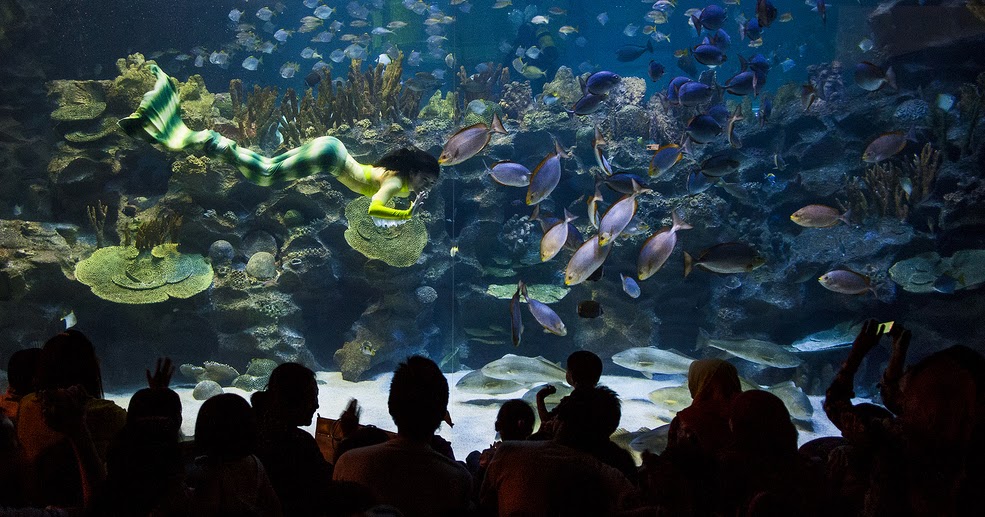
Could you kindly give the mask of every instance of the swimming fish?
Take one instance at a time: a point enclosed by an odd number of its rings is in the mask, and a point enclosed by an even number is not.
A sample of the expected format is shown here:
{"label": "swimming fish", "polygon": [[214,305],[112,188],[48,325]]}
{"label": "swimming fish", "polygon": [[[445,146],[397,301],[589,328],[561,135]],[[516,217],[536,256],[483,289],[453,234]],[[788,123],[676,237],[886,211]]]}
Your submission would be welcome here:
{"label": "swimming fish", "polygon": [[668,144],[664,145],[658,145],[653,148],[654,154],[650,161],[648,172],[650,177],[659,177],[663,174],[668,171],[683,158],[683,154],[680,148],[677,144]]}
{"label": "swimming fish", "polygon": [[566,382],[566,370],[540,356],[534,357],[519,356],[512,354],[507,354],[500,359],[490,362],[481,368],[482,374],[488,377],[504,380],[509,380],[520,383],[561,382]]}
{"label": "swimming fish", "polygon": [[826,228],[835,226],[840,222],[850,225],[850,211],[843,214],[837,209],[824,205],[813,204],[803,207],[792,214],[790,218],[793,222],[803,227],[816,228]]}
{"label": "swimming fish", "polygon": [[253,71],[257,70],[260,60],[253,56],[248,56],[242,63],[242,68]]}
{"label": "swimming fish", "polygon": [[565,274],[565,285],[575,285],[583,282],[596,272],[602,265],[612,247],[608,246],[603,247],[599,246],[599,239],[597,234],[591,238],[587,240],[578,248],[569,261],[566,267]]}
{"label": "swimming fish", "polygon": [[239,22],[241,17],[243,13],[243,11],[237,9],[233,9],[229,12],[228,17],[232,22],[237,23]]}
{"label": "swimming fish", "polygon": [[524,388],[528,384],[508,380],[492,378],[484,375],[481,369],[470,372],[461,378],[455,385],[456,390],[467,393],[494,395],[512,393]]}
{"label": "swimming fish", "polygon": [[530,182],[526,199],[526,204],[531,205],[537,204],[550,195],[559,183],[561,174],[561,156],[567,156],[557,141],[555,141],[555,150],[546,156],[537,166],[531,174]]}
{"label": "swimming fish", "polygon": [[791,368],[796,367],[803,363],[803,360],[777,344],[767,341],[755,339],[714,339],[703,329],[699,329],[699,334],[697,339],[696,348],[710,347],[725,351],[732,355],[759,364],[779,368]]}
{"label": "swimming fish", "polygon": [[521,187],[527,187],[530,183],[531,171],[521,164],[510,161],[497,161],[488,170],[491,178],[497,183],[504,186]]}
{"label": "swimming fish", "polygon": [[601,149],[607,143],[597,126],[594,129],[594,135],[592,143],[593,152],[597,163],[602,172],[610,176],[612,175],[612,169],[610,164]]}
{"label": "swimming fish", "polygon": [[747,244],[738,242],[728,242],[715,245],[705,250],[695,259],[688,253],[684,252],[684,261],[685,265],[684,276],[687,277],[695,266],[699,267],[708,271],[727,274],[749,272],[765,264],[765,258],[752,247]]}
{"label": "swimming fish", "polygon": [[895,74],[891,66],[885,70],[870,62],[864,61],[855,65],[854,72],[854,79],[856,84],[863,89],[869,91],[876,91],[887,85],[894,90],[898,90]]}
{"label": "swimming fish", "polygon": [[647,52],[653,53],[652,39],[648,39],[646,46],[643,46],[628,44],[621,47],[616,51],[616,60],[622,62],[633,62]]}
{"label": "swimming fish", "polygon": [[544,235],[541,240],[540,247],[540,258],[543,263],[555,257],[568,239],[568,233],[569,223],[578,217],[573,215],[566,209],[564,211],[564,219],[553,225]]}
{"label": "swimming fish", "polygon": [[685,131],[688,138],[693,142],[700,144],[704,144],[710,142],[721,134],[723,129],[721,123],[716,120],[716,118],[706,113],[702,113],[694,116],[688,122]]}
{"label": "swimming fish", "polygon": [[651,60],[648,67],[648,74],[651,80],[651,81],[655,82],[659,80],[665,72],[665,66],[653,60]]}
{"label": "swimming fish", "polygon": [[826,273],[818,279],[822,286],[831,291],[842,294],[858,295],[871,291],[875,296],[876,292],[869,277],[851,270],[843,269],[841,270],[833,270]]}
{"label": "swimming fish", "polygon": [[598,203],[603,200],[603,198],[596,183],[595,194],[587,200],[587,211],[589,223],[595,228],[598,229]]}
{"label": "swimming fish", "polygon": [[293,62],[290,62],[283,64],[279,71],[282,78],[288,79],[292,78],[295,74],[300,68],[300,64]]}
{"label": "swimming fish", "polygon": [[545,304],[528,296],[526,285],[520,280],[519,287],[521,293],[527,302],[530,313],[534,316],[535,320],[543,327],[545,331],[560,336],[565,336],[567,332],[565,325],[558,315],[549,307]]}
{"label": "swimming fish", "polygon": [[256,12],[256,17],[263,21],[269,21],[274,14],[271,9],[267,7],[263,7]]}
{"label": "swimming fish", "polygon": [[705,175],[714,178],[719,178],[735,172],[739,166],[739,162],[728,152],[718,152],[701,162],[700,167],[701,172]]}
{"label": "swimming fish", "polygon": [[711,44],[699,44],[691,49],[691,54],[696,61],[712,68],[717,67],[727,61],[727,57],[724,51],[720,48]]}
{"label": "swimming fish", "polygon": [[677,91],[677,97],[678,101],[681,105],[690,107],[708,102],[712,98],[714,91],[711,86],[705,84],[698,81],[690,81],[681,85]]}
{"label": "swimming fish", "polygon": [[619,75],[609,71],[600,71],[592,74],[584,81],[583,92],[590,93],[596,95],[606,95],[622,81]]}
{"label": "swimming fish", "polygon": [[796,386],[792,380],[789,380],[778,384],[767,387],[765,390],[778,397],[786,406],[791,418],[805,421],[810,420],[813,415],[813,407],[810,400],[800,387]]}
{"label": "swimming fish", "polygon": [[658,408],[673,412],[677,412],[691,405],[693,401],[689,387],[685,385],[660,388],[649,393],[648,396],[649,400],[655,404]]}
{"label": "swimming fish", "polygon": [[632,298],[638,298],[641,293],[640,287],[632,277],[628,277],[620,273],[620,275],[623,291]]}
{"label": "swimming fish", "polygon": [[851,346],[861,327],[861,324],[850,321],[846,321],[837,325],[833,328],[812,333],[793,342],[790,347],[802,352],[816,352]]}
{"label": "swimming fish", "polygon": [[640,372],[649,379],[655,374],[669,375],[674,374],[686,374],[694,359],[674,351],[668,350],[662,350],[655,347],[635,347],[617,353],[612,356],[612,361],[616,364],[628,369]]}
{"label": "swimming fish", "polygon": [[590,93],[586,93],[566,112],[572,117],[576,115],[581,116],[588,115],[596,112],[601,106],[602,101],[604,101],[606,97],[605,95],[597,95]]}
{"label": "swimming fish", "polygon": [[768,28],[776,18],[778,14],[778,10],[772,3],[770,0],[757,0],[756,11],[756,15],[760,26],[764,28]]}
{"label": "swimming fish", "polygon": [[691,229],[691,225],[681,220],[676,211],[672,211],[672,226],[662,228],[646,240],[641,248],[637,263],[638,280],[645,280],[660,270],[675,248],[677,239],[676,231]]}
{"label": "swimming fish", "polygon": [[638,203],[636,199],[639,195],[652,192],[652,190],[641,186],[633,179],[633,192],[626,195],[611,206],[609,208],[602,217],[599,222],[598,241],[599,246],[605,247],[611,242],[615,240],[635,215],[638,207]]}
{"label": "swimming fish", "polygon": [[284,29],[279,29],[273,35],[274,39],[282,43],[286,41],[291,34],[291,32]]}
{"label": "swimming fish", "polygon": [[863,161],[869,163],[877,163],[890,158],[903,150],[906,146],[908,140],[912,138],[912,134],[910,135],[899,131],[885,133],[874,139],[865,149],[862,156]]}
{"label": "swimming fish", "polygon": [[66,330],[74,327],[77,323],[77,318],[73,310],[61,318],[65,325]]}
{"label": "swimming fish", "polygon": [[523,331],[523,325],[521,317],[520,297],[521,293],[521,286],[522,282],[519,282],[515,294],[512,296],[510,304],[511,324],[511,336],[513,344],[515,347],[519,346]]}
{"label": "swimming fish", "polygon": [[457,165],[471,158],[483,150],[489,142],[493,133],[508,134],[497,114],[493,114],[491,127],[481,122],[461,129],[451,136],[446,143],[438,160],[441,165],[448,166]]}
{"label": "swimming fish", "polygon": [[716,31],[723,26],[727,16],[726,11],[722,7],[715,4],[712,4],[705,7],[698,13],[691,16],[691,25],[700,33],[703,28],[712,31]]}
{"label": "swimming fish", "polygon": [[735,135],[735,123],[744,120],[741,104],[736,107],[735,112],[729,117],[726,129],[726,133],[728,142],[732,148],[742,148],[742,141]]}

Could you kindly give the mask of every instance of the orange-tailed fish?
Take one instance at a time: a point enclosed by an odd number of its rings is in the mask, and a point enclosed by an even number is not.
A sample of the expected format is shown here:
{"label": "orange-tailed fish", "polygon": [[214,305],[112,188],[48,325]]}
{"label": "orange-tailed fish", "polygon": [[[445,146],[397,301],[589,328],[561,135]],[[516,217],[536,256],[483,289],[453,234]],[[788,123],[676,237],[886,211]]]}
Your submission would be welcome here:
{"label": "orange-tailed fish", "polygon": [[663,266],[675,247],[677,239],[676,231],[691,229],[691,225],[681,220],[675,210],[672,214],[673,223],[671,227],[664,227],[645,241],[640,251],[638,259],[638,277],[641,281],[647,279],[655,273]]}
{"label": "orange-tailed fish", "polygon": [[491,139],[492,133],[508,134],[497,114],[494,114],[491,127],[481,122],[461,129],[451,136],[445,145],[438,160],[439,164],[446,166],[457,165],[476,155],[484,149]]}

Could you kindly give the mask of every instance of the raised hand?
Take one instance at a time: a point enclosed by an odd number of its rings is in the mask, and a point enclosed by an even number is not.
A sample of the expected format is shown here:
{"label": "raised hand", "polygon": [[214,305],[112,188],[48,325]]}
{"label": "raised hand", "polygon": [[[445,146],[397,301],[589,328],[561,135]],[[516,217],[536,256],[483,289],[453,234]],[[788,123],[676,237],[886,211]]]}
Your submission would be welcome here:
{"label": "raised hand", "polygon": [[169,357],[157,358],[155,370],[152,374],[149,369],[145,370],[149,388],[160,388],[167,389],[174,372],[174,368],[172,362]]}

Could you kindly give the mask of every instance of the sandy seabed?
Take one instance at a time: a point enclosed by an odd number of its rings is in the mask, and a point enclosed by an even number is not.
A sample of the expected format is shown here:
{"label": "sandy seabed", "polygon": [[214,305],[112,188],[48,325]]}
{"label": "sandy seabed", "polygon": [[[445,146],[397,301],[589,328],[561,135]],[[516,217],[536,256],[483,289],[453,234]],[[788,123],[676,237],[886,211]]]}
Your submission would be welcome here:
{"label": "sandy seabed", "polygon": [[[470,451],[486,448],[495,439],[494,422],[501,402],[520,397],[526,392],[526,388],[510,394],[492,395],[465,393],[454,388],[457,381],[470,371],[446,374],[451,388],[449,410],[455,427],[442,424],[438,432],[441,436],[451,442],[457,459],[464,460]],[[361,410],[361,423],[374,425],[383,429],[396,430],[387,410],[388,391],[392,373],[382,374],[372,379],[358,382],[343,381],[340,372],[318,372],[319,392],[319,407],[317,414],[329,418],[337,418],[352,398],[358,399]],[[658,388],[682,385],[683,377],[673,380],[651,380],[641,377],[615,376],[605,375],[599,383],[616,391],[622,400],[622,416],[620,427],[633,432],[641,428],[656,428],[671,421],[673,414],[654,405],[646,398],[650,392]],[[811,431],[799,425],[799,445],[821,436],[840,436],[840,433],[826,417],[822,408],[823,396],[810,396],[814,411]],[[182,431],[185,436],[193,436],[196,417],[202,402],[192,398],[192,386],[179,386],[173,388],[180,396],[183,407],[183,420]],[[128,406],[131,394],[107,393],[106,397],[124,408]],[[248,400],[251,393],[235,388],[224,388],[225,392],[241,395]],[[314,424],[306,428],[314,434]]]}

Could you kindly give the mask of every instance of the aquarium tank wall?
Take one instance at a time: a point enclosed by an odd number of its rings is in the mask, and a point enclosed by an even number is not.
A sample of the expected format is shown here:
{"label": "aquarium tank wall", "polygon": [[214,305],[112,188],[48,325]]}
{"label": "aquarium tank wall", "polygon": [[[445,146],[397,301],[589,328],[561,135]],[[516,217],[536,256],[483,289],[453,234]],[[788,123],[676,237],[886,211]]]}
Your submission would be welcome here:
{"label": "aquarium tank wall", "polygon": [[[350,397],[379,407],[365,411],[365,421],[392,429],[381,395],[396,364],[413,353],[430,357],[450,376],[454,428],[442,428],[460,454],[489,444],[498,401],[532,395],[545,382],[564,388],[564,359],[575,350],[591,350],[603,360],[603,380],[622,396],[625,443],[666,424],[687,401],[685,373],[693,358],[728,358],[750,388],[768,389],[782,396],[805,439],[836,432],[821,411],[821,400],[865,318],[896,322],[913,331],[912,361],[958,342],[982,351],[985,268],[985,180],[985,5],[979,0],[802,1],[346,0],[117,2],[0,0],[0,359],[67,329],[83,330],[97,346],[107,396],[125,404],[157,357],[168,356],[179,366],[173,382],[185,405],[186,433],[202,400],[223,390],[243,394],[263,388],[273,366],[293,360],[320,372],[322,415],[335,418]],[[856,382],[856,396],[879,402],[877,382],[890,354],[886,344],[871,352]]]}

